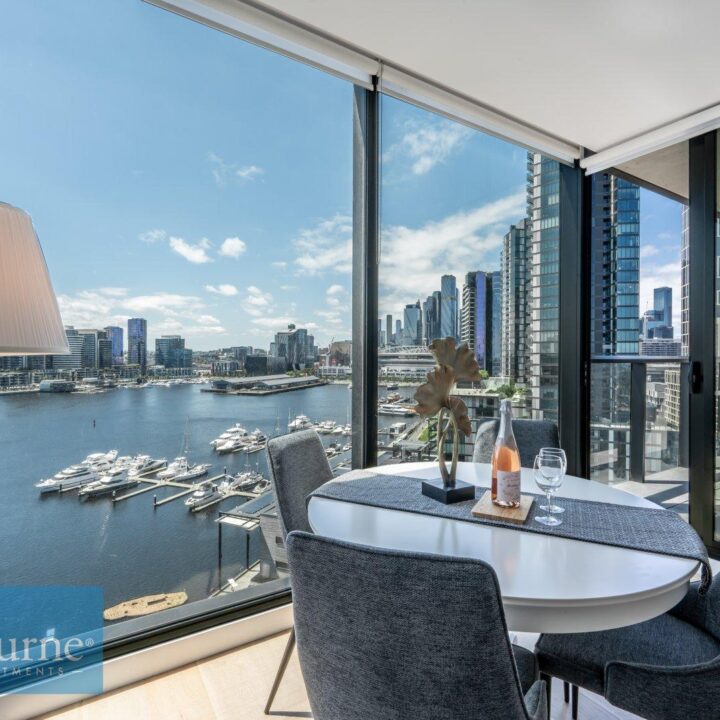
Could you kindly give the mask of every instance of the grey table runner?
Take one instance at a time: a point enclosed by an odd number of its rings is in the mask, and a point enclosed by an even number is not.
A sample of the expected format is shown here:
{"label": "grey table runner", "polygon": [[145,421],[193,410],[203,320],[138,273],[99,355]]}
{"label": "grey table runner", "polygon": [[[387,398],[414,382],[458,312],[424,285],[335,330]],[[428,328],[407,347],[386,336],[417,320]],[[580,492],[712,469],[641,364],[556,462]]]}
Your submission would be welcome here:
{"label": "grey table runner", "polygon": [[448,505],[444,505],[421,494],[421,478],[354,471],[340,478],[325,483],[308,497],[325,498],[389,509],[430,515],[583,541],[696,560],[702,564],[702,578],[700,592],[705,593],[711,582],[712,574],[705,546],[694,529],[676,513],[670,510],[619,505],[595,501],[558,498],[558,502],[567,509],[562,518],[562,525],[550,527],[534,522],[534,517],[545,512],[538,509],[544,496],[538,494],[525,524],[521,525],[501,520],[478,518],[471,514],[471,510],[485,489],[478,488],[477,499]]}

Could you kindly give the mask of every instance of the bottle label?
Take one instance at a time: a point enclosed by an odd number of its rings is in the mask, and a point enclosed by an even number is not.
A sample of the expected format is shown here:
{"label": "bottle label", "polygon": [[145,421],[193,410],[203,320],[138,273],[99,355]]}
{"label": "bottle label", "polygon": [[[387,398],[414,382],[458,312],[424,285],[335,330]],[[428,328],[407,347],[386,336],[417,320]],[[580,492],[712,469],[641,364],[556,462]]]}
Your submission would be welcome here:
{"label": "bottle label", "polygon": [[514,504],[519,503],[521,498],[521,475],[520,471],[503,471],[497,470],[497,501]]}

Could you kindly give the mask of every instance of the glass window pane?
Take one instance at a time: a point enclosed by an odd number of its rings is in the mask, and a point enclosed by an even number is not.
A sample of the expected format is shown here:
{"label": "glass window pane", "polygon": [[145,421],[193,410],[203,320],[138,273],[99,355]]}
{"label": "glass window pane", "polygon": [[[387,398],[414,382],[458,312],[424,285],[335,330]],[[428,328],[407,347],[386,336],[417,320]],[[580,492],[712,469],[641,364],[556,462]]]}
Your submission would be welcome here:
{"label": "glass window pane", "polygon": [[592,192],[591,352],[593,359],[591,374],[591,478],[610,483],[623,483],[623,488],[643,495],[687,515],[687,403],[686,382],[688,342],[688,296],[687,273],[688,249],[687,205],[609,173],[593,175]]}
{"label": "glass window pane", "polygon": [[[486,378],[474,387],[459,387],[457,391],[468,407],[474,430],[482,417],[498,416],[500,398],[512,397],[516,417],[557,419],[558,388],[559,218],[559,163],[388,97],[382,99],[382,236],[379,301],[379,463],[435,458],[435,422],[421,420],[411,412],[414,391],[434,364],[427,345],[435,339],[451,336],[470,345]],[[472,459],[474,434],[464,441],[460,459]]]}
{"label": "glass window pane", "polygon": [[[43,245],[72,350],[69,356],[0,358],[0,454],[7,509],[0,531],[4,552],[3,583],[99,584],[108,608],[137,597],[178,593],[190,612],[201,612],[208,604],[262,597],[288,586],[285,558],[269,490],[265,439],[304,424],[320,425],[332,465],[348,467],[350,454],[350,316],[352,208],[352,85],[144,3],[79,1],[15,3],[3,8],[0,38],[1,143],[0,198],[31,212]],[[133,483],[118,460],[77,472],[84,480],[106,478],[108,493],[79,502],[74,470],[66,473],[63,491],[40,496],[35,484],[97,453],[114,450],[119,457],[165,459]],[[237,523],[218,525],[219,514],[233,511]],[[222,528],[222,558],[218,564],[218,528]]]}

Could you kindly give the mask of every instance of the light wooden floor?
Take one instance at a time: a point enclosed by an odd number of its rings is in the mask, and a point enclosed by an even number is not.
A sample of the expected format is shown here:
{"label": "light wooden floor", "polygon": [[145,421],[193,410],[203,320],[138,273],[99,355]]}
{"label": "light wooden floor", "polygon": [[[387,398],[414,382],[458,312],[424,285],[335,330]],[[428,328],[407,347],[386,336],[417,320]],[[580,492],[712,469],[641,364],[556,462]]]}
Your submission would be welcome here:
{"label": "light wooden floor", "polygon": [[[50,715],[42,716],[46,720],[266,720],[263,709],[277,666],[285,645],[287,634],[282,634],[193,664],[79,704]],[[276,698],[272,716],[273,720],[312,717],[295,652]],[[579,720],[636,720],[636,716],[613,708],[598,696],[581,691]],[[562,686],[557,680],[553,687],[552,720],[570,720],[570,706],[563,703]],[[518,634],[518,643],[532,648],[537,637],[529,634]]]}

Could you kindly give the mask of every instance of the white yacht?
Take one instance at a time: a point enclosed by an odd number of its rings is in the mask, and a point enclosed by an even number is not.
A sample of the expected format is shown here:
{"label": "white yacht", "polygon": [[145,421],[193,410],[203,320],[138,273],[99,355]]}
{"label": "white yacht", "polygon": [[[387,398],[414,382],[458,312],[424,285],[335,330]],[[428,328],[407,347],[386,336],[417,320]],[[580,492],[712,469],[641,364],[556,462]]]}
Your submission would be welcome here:
{"label": "white yacht", "polygon": [[270,481],[263,477],[255,486],[253,489],[253,493],[261,494],[271,489],[271,485]]}
{"label": "white yacht", "polygon": [[61,478],[56,477],[45,479],[35,483],[35,487],[39,489],[41,494],[56,492],[62,489],[78,488],[97,480],[99,477],[96,471],[89,471],[89,472],[71,477]]}
{"label": "white yacht", "polygon": [[164,469],[157,474],[157,479],[162,480],[168,480],[173,479],[177,476],[187,471],[189,467],[188,459],[184,455],[176,458]]}
{"label": "white yacht", "polygon": [[139,455],[134,458],[132,463],[128,470],[128,478],[137,478],[138,476],[148,474],[156,470],[164,468],[166,464],[165,458],[158,459],[154,459],[147,455]]}
{"label": "white yacht", "polygon": [[185,472],[181,473],[174,478],[177,481],[181,482],[188,481],[207,475],[211,465],[209,464],[198,464],[196,465],[189,465]]}
{"label": "white yacht", "polygon": [[229,486],[230,490],[236,490],[248,492],[264,479],[261,474],[251,471],[248,471],[239,473],[230,481]]}
{"label": "white yacht", "polygon": [[291,432],[312,428],[313,424],[307,416],[302,414],[297,416],[294,420],[288,423],[288,430]]}
{"label": "white yacht", "polygon": [[251,442],[244,447],[246,453],[251,454],[262,450],[266,447],[266,443],[255,442]]}
{"label": "white yacht", "polygon": [[416,411],[411,407],[388,403],[380,405],[378,409],[378,414],[384,415],[403,416],[411,416],[416,414]]}
{"label": "white yacht", "polygon": [[213,448],[217,448],[220,445],[226,442],[238,438],[248,436],[247,430],[238,423],[235,424],[235,425],[228,429],[215,439],[210,442],[210,444]]}
{"label": "white yacht", "polygon": [[225,441],[221,444],[217,445],[215,449],[219,454],[225,454],[240,451],[246,444],[245,438],[240,437],[236,437]]}
{"label": "white yacht", "polygon": [[185,505],[192,511],[198,510],[215,501],[223,497],[223,493],[219,486],[214,484],[205,484],[200,488],[193,492],[185,501]]}
{"label": "white yacht", "polygon": [[323,421],[317,424],[315,427],[318,433],[323,434],[331,434],[335,431],[336,427],[336,422],[329,420]]}
{"label": "white yacht", "polygon": [[118,473],[106,475],[97,480],[82,487],[79,492],[79,497],[94,497],[126,489],[138,485],[140,481],[137,477],[130,474],[132,471],[126,468]]}

